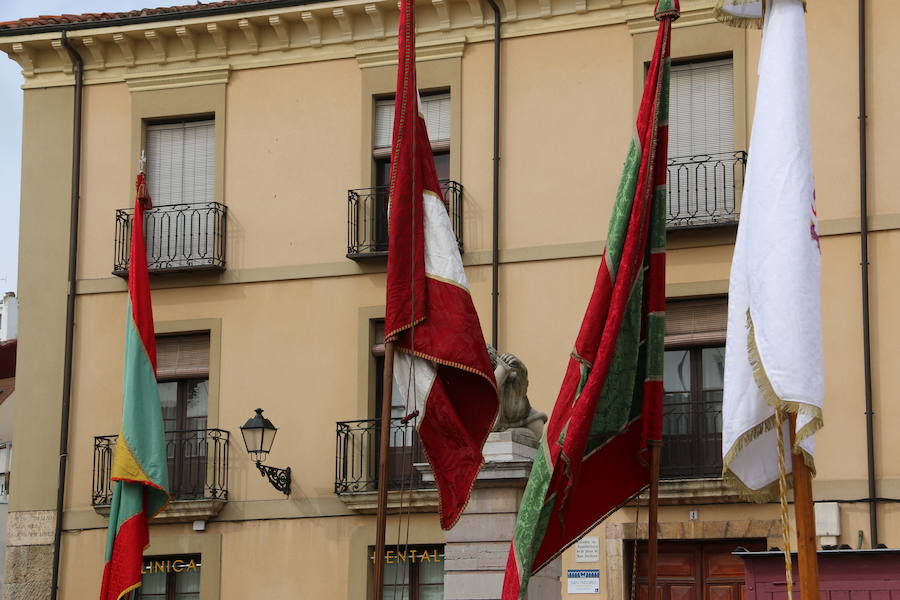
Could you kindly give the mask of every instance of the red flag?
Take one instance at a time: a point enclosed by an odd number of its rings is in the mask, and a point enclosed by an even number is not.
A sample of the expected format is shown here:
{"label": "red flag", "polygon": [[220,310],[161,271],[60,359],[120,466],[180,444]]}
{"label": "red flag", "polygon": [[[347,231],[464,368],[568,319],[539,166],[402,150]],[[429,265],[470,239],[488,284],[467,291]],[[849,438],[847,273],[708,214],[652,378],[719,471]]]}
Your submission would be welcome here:
{"label": "red flag", "polygon": [[459,250],[438,181],[424,118],[420,111],[415,68],[415,18],[413,1],[402,0],[399,30],[399,60],[391,162],[389,251],[387,272],[386,341],[395,341],[397,353],[394,365],[394,393],[397,400],[404,402],[409,413],[419,410],[418,432],[437,482],[441,506],[441,527],[452,528],[467,504],[469,494],[483,462],[482,449],[499,409],[499,398],[480,323],[471,298]]}

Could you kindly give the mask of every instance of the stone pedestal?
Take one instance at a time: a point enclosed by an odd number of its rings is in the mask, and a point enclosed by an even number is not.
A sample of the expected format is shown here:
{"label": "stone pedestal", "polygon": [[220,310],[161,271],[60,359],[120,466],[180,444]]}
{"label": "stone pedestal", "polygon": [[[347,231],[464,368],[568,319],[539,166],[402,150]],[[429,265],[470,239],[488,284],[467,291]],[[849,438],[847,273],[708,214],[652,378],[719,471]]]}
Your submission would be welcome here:
{"label": "stone pedestal", "polygon": [[[512,431],[491,434],[484,449],[486,463],[479,476],[466,510],[454,528],[446,533],[444,572],[444,600],[499,600],[518,508],[538,444],[531,436]],[[561,598],[560,563],[559,558],[531,578],[527,598],[531,600],[557,600]]]}

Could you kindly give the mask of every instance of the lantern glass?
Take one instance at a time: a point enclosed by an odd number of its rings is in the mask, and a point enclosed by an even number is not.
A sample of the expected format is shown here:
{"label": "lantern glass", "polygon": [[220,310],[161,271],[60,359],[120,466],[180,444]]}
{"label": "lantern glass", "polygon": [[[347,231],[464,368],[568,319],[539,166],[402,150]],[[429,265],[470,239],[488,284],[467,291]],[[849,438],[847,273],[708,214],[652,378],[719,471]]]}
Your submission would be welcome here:
{"label": "lantern glass", "polygon": [[250,419],[240,428],[245,445],[248,452],[257,462],[263,462],[270,451],[272,447],[277,429],[271,422],[262,415],[262,409],[256,409],[256,415]]}

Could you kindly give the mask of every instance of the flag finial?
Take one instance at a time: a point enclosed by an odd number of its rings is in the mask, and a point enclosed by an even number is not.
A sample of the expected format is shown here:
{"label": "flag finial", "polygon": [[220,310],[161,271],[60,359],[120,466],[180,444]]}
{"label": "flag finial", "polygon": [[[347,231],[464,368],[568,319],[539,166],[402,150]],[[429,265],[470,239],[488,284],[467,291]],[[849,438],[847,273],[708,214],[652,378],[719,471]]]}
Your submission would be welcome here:
{"label": "flag finial", "polygon": [[658,0],[654,14],[657,21],[660,21],[664,18],[671,18],[673,21],[679,18],[680,14],[680,7],[679,0]]}

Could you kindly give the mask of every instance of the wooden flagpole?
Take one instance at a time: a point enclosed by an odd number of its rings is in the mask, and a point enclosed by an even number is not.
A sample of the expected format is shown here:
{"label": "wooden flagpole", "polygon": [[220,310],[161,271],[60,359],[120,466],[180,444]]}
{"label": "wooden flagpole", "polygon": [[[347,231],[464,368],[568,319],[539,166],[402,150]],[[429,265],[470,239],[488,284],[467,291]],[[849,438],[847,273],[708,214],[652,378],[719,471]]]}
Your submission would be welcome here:
{"label": "wooden flagpole", "polygon": [[382,403],[380,416],[379,439],[378,503],[377,508],[375,554],[375,600],[383,600],[386,526],[389,468],[388,460],[393,383],[394,342],[386,342],[385,351]]}
{"label": "wooden flagpole", "polygon": [[652,439],[648,444],[650,451],[650,466],[651,474],[649,504],[648,529],[648,600],[656,600],[656,589],[658,554],[658,509],[660,453],[661,441]]}
{"label": "wooden flagpole", "polygon": [[[812,477],[811,470],[806,464],[802,453],[791,453],[792,463],[795,517],[798,545],[798,571],[801,595],[801,600],[820,600],[815,521],[812,492]],[[790,428],[791,449],[795,444],[796,413],[790,413]]]}

